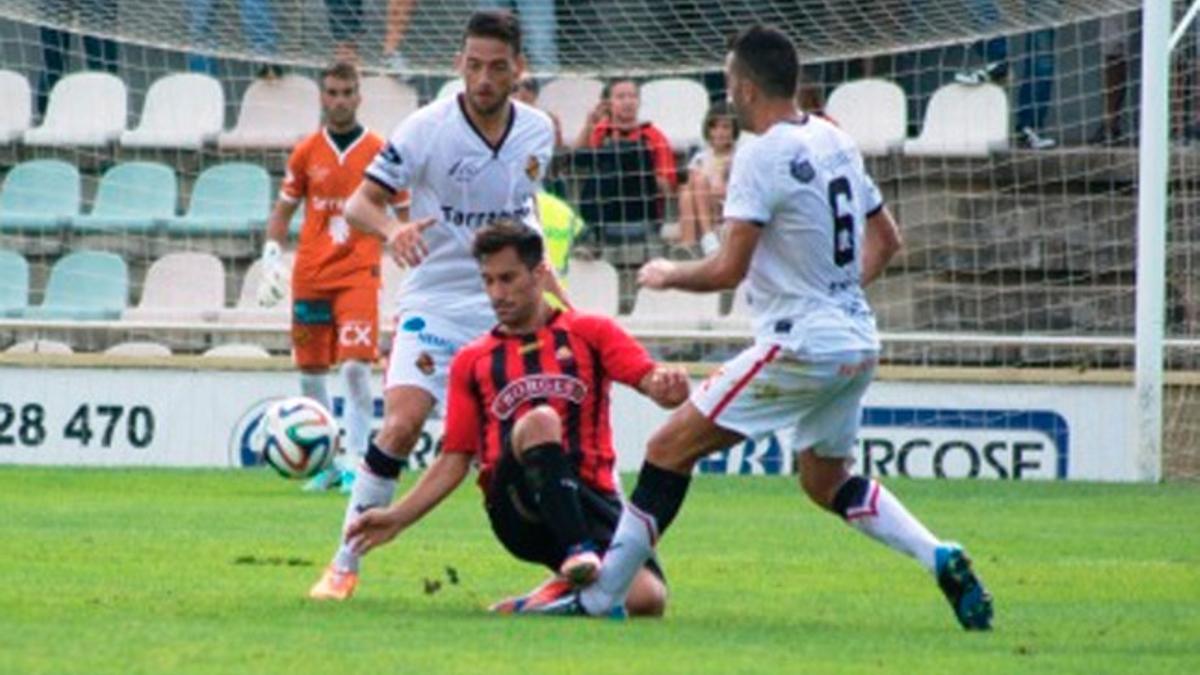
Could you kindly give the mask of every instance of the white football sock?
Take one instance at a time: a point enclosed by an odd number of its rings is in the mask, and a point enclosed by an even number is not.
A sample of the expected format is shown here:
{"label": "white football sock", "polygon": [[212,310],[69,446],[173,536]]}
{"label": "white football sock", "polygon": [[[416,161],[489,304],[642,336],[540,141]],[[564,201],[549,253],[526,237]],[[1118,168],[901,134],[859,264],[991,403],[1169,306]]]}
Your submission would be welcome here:
{"label": "white football sock", "polygon": [[871,480],[864,504],[847,510],[846,519],[848,524],[889,547],[913,557],[932,573],[935,573],[935,550],[941,542],[903,506],[899,500],[877,481]]}
{"label": "white football sock", "polygon": [[604,558],[598,579],[580,592],[580,601],[589,614],[600,615],[607,613],[611,608],[623,602],[637,573],[654,552],[654,543],[657,537],[657,530],[653,517],[639,510],[630,504],[626,504]]}
{"label": "white football sock", "polygon": [[317,401],[331,413],[333,412],[327,389],[327,380],[326,373],[305,373],[303,371],[300,375],[300,387],[302,395]]}
{"label": "white football sock", "polygon": [[343,378],[346,404],[343,420],[346,432],[344,448],[348,458],[347,468],[353,468],[356,461],[366,455],[373,404],[373,400],[370,387],[370,369],[367,363],[359,361],[345,361],[341,367],[341,374]]}
{"label": "white football sock", "polygon": [[[343,521],[342,532],[362,512],[375,507],[385,507],[391,504],[398,484],[398,479],[383,478],[371,472],[365,464],[360,462]],[[358,571],[361,558],[351,550],[347,542],[343,539],[334,558],[333,564],[341,570]]]}

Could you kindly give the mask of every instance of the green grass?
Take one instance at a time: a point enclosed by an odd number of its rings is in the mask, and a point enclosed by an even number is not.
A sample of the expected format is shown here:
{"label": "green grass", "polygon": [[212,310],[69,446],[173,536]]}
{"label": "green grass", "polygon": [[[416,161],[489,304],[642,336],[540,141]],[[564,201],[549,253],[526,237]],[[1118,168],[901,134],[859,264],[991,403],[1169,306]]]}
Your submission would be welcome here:
{"label": "green grass", "polygon": [[[328,558],[344,502],[338,495],[300,495],[297,486],[262,472],[65,470],[0,467],[0,673],[192,672],[373,673],[396,672],[599,672],[1058,673],[1200,673],[1200,485],[1150,486],[893,481],[889,484],[937,533],[966,542],[997,601],[996,630],[987,635],[961,632],[932,580],[914,563],[864,538],[802,500],[791,479],[699,477],[679,520],[660,547],[673,590],[666,620],[621,622],[489,616],[484,609],[489,602],[540,582],[543,571],[508,558],[489,533],[477,490],[468,486],[397,542],[368,558],[359,594],[348,604],[314,604],[303,596]],[[425,580],[441,581],[441,590],[427,594]],[[446,566],[456,569],[460,583],[448,583]]]}

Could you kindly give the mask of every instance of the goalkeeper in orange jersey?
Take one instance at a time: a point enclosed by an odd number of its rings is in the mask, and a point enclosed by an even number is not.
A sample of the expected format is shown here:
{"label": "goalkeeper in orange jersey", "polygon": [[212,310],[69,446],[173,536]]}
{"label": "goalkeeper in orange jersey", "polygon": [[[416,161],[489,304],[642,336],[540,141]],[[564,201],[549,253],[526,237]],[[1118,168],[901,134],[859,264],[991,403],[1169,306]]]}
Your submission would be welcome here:
{"label": "goalkeeper in orange jersey", "polygon": [[[384,145],[383,138],[362,126],[355,115],[361,101],[358,72],[350,63],[337,62],[322,72],[320,82],[324,126],[297,144],[290,157],[279,198],[269,218],[262,258],[264,273],[257,293],[260,306],[273,306],[285,297],[290,275],[281,253],[291,217],[303,201],[304,219],[290,279],[293,300],[291,337],[302,393],[331,409],[326,381],[330,369],[339,363],[347,402],[343,419],[345,453],[332,467],[314,477],[304,488],[313,492],[340,486],[347,491],[353,478],[353,459],[366,453],[373,400],[369,382],[371,364],[377,356],[381,242],[350,227],[342,216],[343,205],[362,180],[365,169]],[[403,205],[403,194],[395,199],[394,206]]]}

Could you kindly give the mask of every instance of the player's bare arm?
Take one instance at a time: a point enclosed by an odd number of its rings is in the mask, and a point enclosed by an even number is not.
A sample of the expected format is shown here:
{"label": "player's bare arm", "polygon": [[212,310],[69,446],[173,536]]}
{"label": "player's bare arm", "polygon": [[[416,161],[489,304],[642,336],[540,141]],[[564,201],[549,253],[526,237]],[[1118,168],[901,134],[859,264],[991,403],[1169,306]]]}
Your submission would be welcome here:
{"label": "player's bare arm", "polygon": [[278,199],[275,204],[268,218],[266,232],[266,240],[275,242],[282,247],[286,241],[290,221],[299,206],[299,202],[294,202],[283,199]]}
{"label": "player's bare arm", "polygon": [[903,246],[903,241],[896,221],[885,206],[867,219],[862,268],[862,283],[864,287],[873,282],[882,272],[888,263]]}
{"label": "player's bare arm", "polygon": [[385,509],[375,508],[365,512],[347,526],[345,535],[358,555],[364,555],[371,550],[392,540],[400,533],[418,521],[439,504],[462,483],[469,471],[472,454],[462,453],[442,453],[434,462],[408,494],[399,501]]}
{"label": "player's bare arm", "polygon": [[679,406],[687,400],[690,392],[690,383],[686,370],[681,366],[672,366],[659,364],[649,373],[642,378],[637,387],[638,391],[652,400],[662,408],[671,409]]}
{"label": "player's bare arm", "polygon": [[727,237],[716,254],[695,262],[675,262],[660,258],[648,262],[638,272],[638,285],[653,289],[677,289],[696,292],[709,292],[735,288],[745,278],[756,246],[761,235],[761,225],[741,220],[729,220],[726,226]]}
{"label": "player's bare arm", "polygon": [[298,206],[298,202],[293,202],[283,199],[278,199],[268,218],[265,241],[261,257],[263,269],[257,290],[257,301],[261,307],[273,307],[286,296],[289,283],[289,275],[282,258],[284,244],[286,240],[289,223]]}
{"label": "player's bare arm", "polygon": [[431,217],[409,222],[398,222],[389,212],[389,206],[393,200],[392,193],[377,183],[369,179],[363,181],[346,204],[343,216],[351,226],[359,230],[378,237],[386,242],[386,248],[399,264],[406,266],[417,266],[428,253],[428,248],[421,236],[424,231],[435,224],[435,218]]}

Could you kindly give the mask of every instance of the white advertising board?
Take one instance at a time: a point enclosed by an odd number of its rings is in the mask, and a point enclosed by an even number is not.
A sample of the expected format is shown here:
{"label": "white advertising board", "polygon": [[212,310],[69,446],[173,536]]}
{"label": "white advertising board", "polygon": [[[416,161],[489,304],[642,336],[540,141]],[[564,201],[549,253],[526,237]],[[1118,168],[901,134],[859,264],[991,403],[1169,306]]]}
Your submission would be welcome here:
{"label": "white advertising board", "polygon": [[[0,367],[0,463],[87,466],[135,466],[232,467],[257,464],[255,432],[265,402],[297,391],[296,375],[283,371],[242,371],[124,368]],[[1133,405],[1131,388],[1115,385],[1060,385],[955,383],[878,381],[868,391],[858,443],[857,471],[871,475],[951,478],[1132,481],[1138,479],[1132,446]],[[614,439],[622,471],[640,468],[647,438],[668,414],[627,388],[617,386],[613,396]],[[705,459],[698,468],[706,473],[785,474],[793,472],[788,432],[782,431]],[[433,458],[441,436],[441,420],[431,420],[410,463],[423,467]],[[343,406],[334,381],[334,414],[340,418]],[[382,399],[376,399],[376,426],[382,418]]]}

